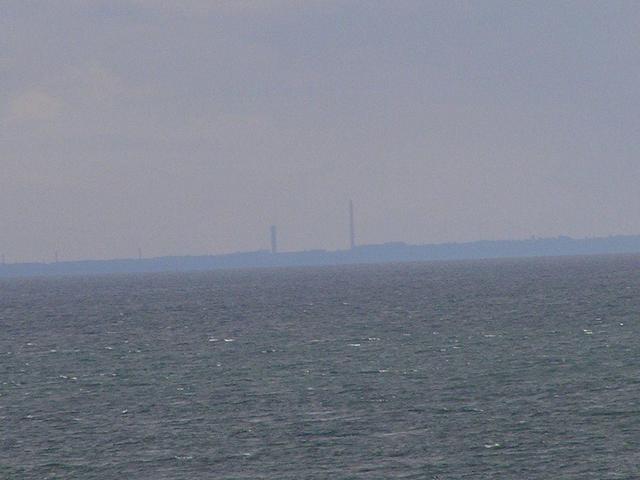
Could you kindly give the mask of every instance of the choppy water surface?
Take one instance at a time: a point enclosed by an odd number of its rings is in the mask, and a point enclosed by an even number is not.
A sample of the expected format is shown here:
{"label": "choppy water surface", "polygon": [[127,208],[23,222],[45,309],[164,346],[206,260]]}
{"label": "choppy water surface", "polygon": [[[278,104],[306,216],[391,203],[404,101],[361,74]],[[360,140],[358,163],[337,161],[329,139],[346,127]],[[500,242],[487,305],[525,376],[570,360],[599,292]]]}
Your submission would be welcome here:
{"label": "choppy water surface", "polygon": [[12,280],[0,283],[0,479],[201,479],[491,479],[599,479],[638,478],[640,421],[640,259],[633,256],[470,262],[80,278]]}

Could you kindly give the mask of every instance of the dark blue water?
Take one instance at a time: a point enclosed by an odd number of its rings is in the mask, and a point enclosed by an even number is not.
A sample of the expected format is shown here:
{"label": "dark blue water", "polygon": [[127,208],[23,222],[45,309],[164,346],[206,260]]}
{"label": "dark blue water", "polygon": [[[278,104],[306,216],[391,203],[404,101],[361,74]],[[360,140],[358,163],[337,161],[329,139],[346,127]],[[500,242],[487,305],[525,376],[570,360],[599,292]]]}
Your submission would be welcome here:
{"label": "dark blue water", "polygon": [[470,262],[50,279],[13,280],[0,282],[0,479],[493,479],[632,479],[640,473],[640,257],[616,256],[604,257]]}

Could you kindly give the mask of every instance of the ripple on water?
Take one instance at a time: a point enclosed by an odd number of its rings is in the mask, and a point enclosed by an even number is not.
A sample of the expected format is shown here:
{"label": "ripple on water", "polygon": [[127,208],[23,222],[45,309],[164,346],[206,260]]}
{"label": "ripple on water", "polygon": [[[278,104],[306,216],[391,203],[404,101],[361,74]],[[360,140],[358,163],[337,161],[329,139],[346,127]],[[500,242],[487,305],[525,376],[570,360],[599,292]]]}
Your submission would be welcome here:
{"label": "ripple on water", "polygon": [[[631,260],[599,259],[516,260],[313,269],[271,270],[47,280],[2,286],[0,301],[23,306],[1,319],[0,356],[0,479],[78,478],[83,480],[221,478],[253,479],[486,478],[597,480],[604,477],[637,478],[635,443],[640,426],[636,410],[638,378],[633,359],[640,358],[640,323],[633,321],[640,309],[640,272]],[[634,288],[621,302],[618,293],[630,286]],[[116,327],[116,312],[127,312]],[[343,295],[352,306],[342,307]]]}

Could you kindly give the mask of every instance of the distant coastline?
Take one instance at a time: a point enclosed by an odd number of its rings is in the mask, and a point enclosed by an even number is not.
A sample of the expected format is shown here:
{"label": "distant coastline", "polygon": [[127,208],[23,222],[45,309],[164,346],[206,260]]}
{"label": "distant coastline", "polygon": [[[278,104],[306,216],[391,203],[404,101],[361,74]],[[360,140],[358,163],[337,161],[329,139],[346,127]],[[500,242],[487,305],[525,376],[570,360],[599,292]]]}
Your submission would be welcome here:
{"label": "distant coastline", "polygon": [[89,260],[48,263],[20,263],[0,265],[0,278],[15,277],[100,274],[214,270],[219,269],[338,265],[447,260],[524,257],[588,255],[624,253],[640,253],[640,235],[618,235],[614,236],[577,239],[564,236],[549,238],[535,238],[524,240],[504,240],[414,245],[397,242],[357,246],[352,249],[328,251],[319,250],[273,253],[266,250],[218,255],[186,256],[173,256],[136,259]]}

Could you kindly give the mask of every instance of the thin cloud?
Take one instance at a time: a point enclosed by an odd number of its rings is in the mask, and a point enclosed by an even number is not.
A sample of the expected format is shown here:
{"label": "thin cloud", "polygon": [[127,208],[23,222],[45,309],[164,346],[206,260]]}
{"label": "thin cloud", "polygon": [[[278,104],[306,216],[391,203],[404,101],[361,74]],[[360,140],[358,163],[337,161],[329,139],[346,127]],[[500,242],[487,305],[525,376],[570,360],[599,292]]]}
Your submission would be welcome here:
{"label": "thin cloud", "polygon": [[131,4],[153,11],[168,13],[188,15],[213,14],[217,13],[226,14],[252,14],[270,12],[280,10],[286,8],[302,8],[307,7],[312,4],[333,3],[328,1],[308,0],[218,0],[214,1],[208,0],[184,0],[180,1],[164,0],[130,0]]}
{"label": "thin cloud", "polygon": [[60,114],[64,107],[64,103],[60,98],[53,95],[42,89],[36,88],[31,88],[12,97],[9,103],[8,116],[9,122],[44,122],[53,120]]}

